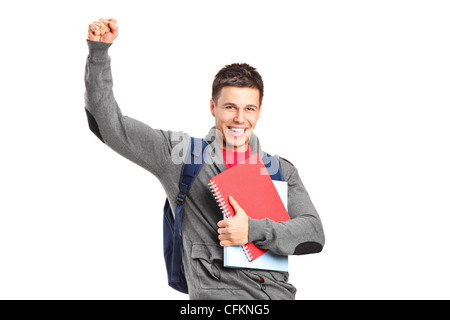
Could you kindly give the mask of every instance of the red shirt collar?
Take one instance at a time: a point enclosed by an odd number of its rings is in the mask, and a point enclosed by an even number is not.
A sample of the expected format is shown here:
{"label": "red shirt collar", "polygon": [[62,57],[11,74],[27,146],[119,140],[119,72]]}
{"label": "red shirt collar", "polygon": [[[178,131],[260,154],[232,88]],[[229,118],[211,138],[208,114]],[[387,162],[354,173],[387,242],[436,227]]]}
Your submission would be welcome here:
{"label": "red shirt collar", "polygon": [[247,151],[243,152],[236,152],[225,149],[222,149],[222,153],[223,157],[226,167],[226,169],[228,169],[241,162],[245,160],[250,157],[251,151],[251,147],[249,144]]}

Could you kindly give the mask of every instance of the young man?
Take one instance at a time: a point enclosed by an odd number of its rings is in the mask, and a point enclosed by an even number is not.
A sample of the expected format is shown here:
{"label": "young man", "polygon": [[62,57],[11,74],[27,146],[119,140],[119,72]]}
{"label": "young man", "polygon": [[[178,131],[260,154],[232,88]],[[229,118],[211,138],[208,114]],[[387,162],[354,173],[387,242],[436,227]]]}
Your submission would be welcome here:
{"label": "young man", "polygon": [[[183,261],[191,299],[295,299],[296,288],[288,282],[288,273],[248,269],[223,268],[223,247],[253,242],[259,247],[283,255],[299,255],[321,252],[325,241],[321,221],[299,176],[296,168],[287,160],[276,156],[284,178],[288,183],[288,210],[291,220],[278,223],[268,219],[256,220],[250,219],[236,201],[229,199],[236,212],[235,217],[225,220],[208,186],[208,180],[238,162],[257,152],[264,153],[253,131],[260,116],[264,89],[261,77],[255,69],[246,64],[233,64],[222,69],[214,79],[212,97],[210,101],[210,111],[215,119],[215,125],[204,138],[210,147],[207,155],[212,161],[206,161],[186,198],[182,226],[183,248]],[[86,85],[85,108],[90,128],[101,141],[123,156],[146,169],[157,177],[164,188],[172,210],[176,207],[176,198],[179,191],[179,182],[182,166],[179,154],[180,146],[186,146],[190,140],[189,134],[158,130],[122,114],[114,98],[110,58],[107,51],[119,34],[116,19],[102,19],[90,24],[87,41],[89,50],[86,67],[85,81]]]}

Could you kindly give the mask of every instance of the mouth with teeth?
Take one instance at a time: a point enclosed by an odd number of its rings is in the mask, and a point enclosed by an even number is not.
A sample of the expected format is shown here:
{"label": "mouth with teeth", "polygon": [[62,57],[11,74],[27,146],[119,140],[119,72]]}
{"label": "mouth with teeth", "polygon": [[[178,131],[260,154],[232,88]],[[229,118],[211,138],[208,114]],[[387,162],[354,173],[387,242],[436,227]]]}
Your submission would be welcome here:
{"label": "mouth with teeth", "polygon": [[227,127],[227,134],[229,134],[234,137],[240,137],[244,136],[247,130],[248,130],[247,128],[233,127]]}

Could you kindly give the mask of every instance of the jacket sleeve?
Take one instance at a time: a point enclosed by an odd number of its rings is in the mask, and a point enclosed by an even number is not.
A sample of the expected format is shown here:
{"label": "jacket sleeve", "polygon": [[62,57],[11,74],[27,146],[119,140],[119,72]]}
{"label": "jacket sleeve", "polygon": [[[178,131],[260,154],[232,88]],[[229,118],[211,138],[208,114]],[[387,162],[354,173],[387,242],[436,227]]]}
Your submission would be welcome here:
{"label": "jacket sleeve", "polygon": [[288,210],[291,220],[277,223],[272,220],[268,219],[257,220],[249,218],[249,242],[254,242],[254,244],[260,248],[269,250],[281,255],[301,255],[321,252],[325,243],[325,238],[321,221],[319,216],[301,180],[296,168],[286,160],[280,158],[280,163],[284,178],[288,183]]}
{"label": "jacket sleeve", "polygon": [[183,134],[169,131],[156,130],[137,120],[123,115],[113,95],[113,83],[111,67],[111,59],[108,54],[108,50],[112,44],[92,41],[87,40],[89,51],[86,64],[85,75],[85,109],[90,130],[104,143],[118,153],[149,171],[159,179],[166,172],[170,172],[177,163],[171,160],[171,154],[174,144],[184,139]]}

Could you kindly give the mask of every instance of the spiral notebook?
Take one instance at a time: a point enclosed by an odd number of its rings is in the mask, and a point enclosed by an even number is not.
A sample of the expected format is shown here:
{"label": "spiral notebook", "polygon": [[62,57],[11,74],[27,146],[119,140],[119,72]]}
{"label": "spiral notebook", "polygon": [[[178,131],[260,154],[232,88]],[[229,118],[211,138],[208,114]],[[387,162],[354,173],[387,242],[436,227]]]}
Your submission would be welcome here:
{"label": "spiral notebook", "polygon": [[[247,259],[241,246],[230,246],[224,248],[224,267],[233,268],[245,268],[269,270],[288,272],[288,256],[278,255],[269,250],[269,251],[262,255],[257,259],[250,261]],[[273,182],[284,205],[287,209],[288,190],[286,181],[271,181]]]}
{"label": "spiral notebook", "polygon": [[[261,219],[268,218],[276,222],[285,221],[289,220],[290,218],[282,201],[267,170],[258,153],[255,153],[246,160],[219,174],[209,180],[210,187],[225,217],[229,218],[235,215],[234,210],[229,202],[229,196],[232,195],[233,197],[245,211],[248,216],[254,219]],[[268,251],[258,248],[253,242],[242,246],[244,253],[249,261],[253,261]]]}

